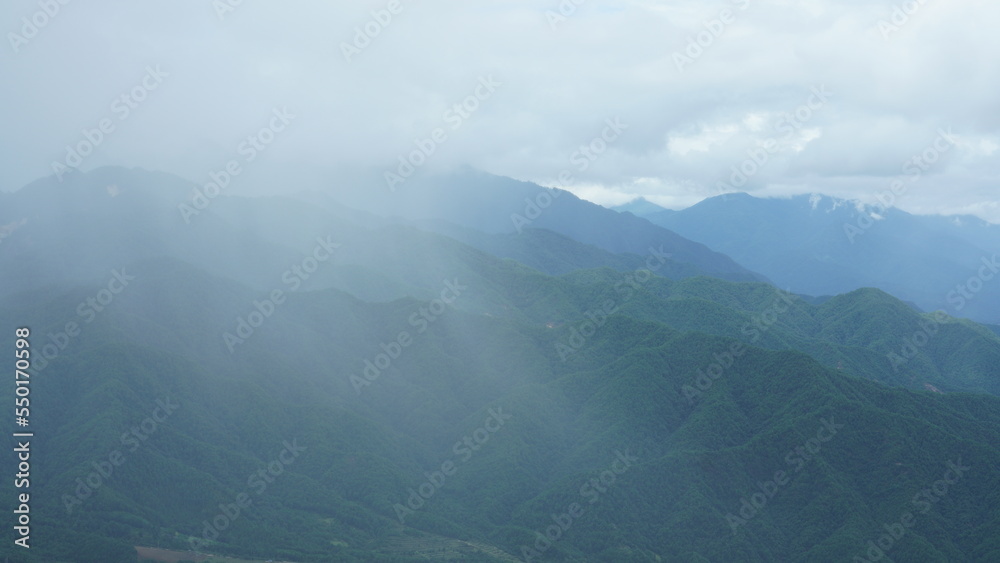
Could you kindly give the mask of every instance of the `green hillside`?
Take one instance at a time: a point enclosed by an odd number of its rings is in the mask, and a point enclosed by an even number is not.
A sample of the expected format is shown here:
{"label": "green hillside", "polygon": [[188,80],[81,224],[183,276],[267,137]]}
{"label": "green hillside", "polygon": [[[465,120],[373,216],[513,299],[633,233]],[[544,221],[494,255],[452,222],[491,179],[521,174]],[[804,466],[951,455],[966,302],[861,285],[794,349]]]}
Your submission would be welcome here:
{"label": "green hillside", "polygon": [[[78,218],[79,238],[59,241],[41,229],[0,246],[0,260],[21,265],[34,288],[6,286],[0,294],[0,348],[14,350],[15,327],[31,328],[32,550],[6,545],[0,554],[16,562],[136,562],[134,545],[263,561],[873,561],[880,552],[896,561],[992,561],[1000,557],[1000,401],[997,371],[1000,336],[970,321],[923,313],[879,290],[861,289],[826,300],[794,295],[766,284],[683,276],[667,277],[674,258],[656,248],[645,256],[586,254],[601,267],[552,275],[412,225],[321,208],[306,213],[296,201],[240,200],[220,203],[193,232],[166,215],[160,193],[104,209],[121,221],[114,226]],[[540,231],[528,234],[539,257],[581,247],[572,241]],[[87,253],[90,244],[117,238],[126,242]],[[16,516],[9,511],[1,521],[12,530]],[[31,250],[41,251],[36,262],[20,260]],[[8,455],[4,468],[13,476],[16,460]],[[264,223],[268,210],[285,223]]]}

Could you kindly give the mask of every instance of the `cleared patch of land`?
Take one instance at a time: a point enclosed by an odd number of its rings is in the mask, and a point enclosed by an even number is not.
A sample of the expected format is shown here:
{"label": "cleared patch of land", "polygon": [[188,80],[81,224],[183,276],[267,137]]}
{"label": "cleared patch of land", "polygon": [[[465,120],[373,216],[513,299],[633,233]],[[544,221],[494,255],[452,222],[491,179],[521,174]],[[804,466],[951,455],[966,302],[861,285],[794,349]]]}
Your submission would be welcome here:
{"label": "cleared patch of land", "polygon": [[[265,563],[266,560],[254,559],[256,560],[250,560],[214,555],[198,554],[188,551],[178,551],[149,547],[135,546],[140,561],[150,560],[162,563],[176,563],[179,561],[194,561],[197,563]],[[286,561],[275,561],[272,563],[294,563]]]}

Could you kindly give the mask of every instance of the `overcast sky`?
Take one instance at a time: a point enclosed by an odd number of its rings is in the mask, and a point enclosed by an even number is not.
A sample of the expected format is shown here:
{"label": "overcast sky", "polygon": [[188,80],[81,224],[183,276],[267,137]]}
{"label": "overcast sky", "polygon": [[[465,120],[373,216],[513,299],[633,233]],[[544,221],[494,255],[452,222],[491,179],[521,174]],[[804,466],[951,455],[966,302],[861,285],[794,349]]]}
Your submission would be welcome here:
{"label": "overcast sky", "polygon": [[[0,57],[3,86],[0,190],[13,190],[68,162],[67,146],[88,146],[85,129],[113,126],[79,164],[84,171],[109,163],[168,171],[200,183],[235,158],[247,167],[360,167],[399,172],[399,158],[416,149],[414,139],[430,139],[435,152],[416,168],[416,175],[466,164],[494,173],[565,188],[598,204],[620,204],[640,195],[667,207],[684,207],[723,191],[745,191],[764,196],[816,193],[869,200],[898,180],[897,206],[912,212],[972,213],[1000,223],[1000,77],[995,59],[1000,51],[1000,3],[983,0],[904,2],[873,0],[577,1],[560,0],[317,1],[209,0],[105,1],[12,0],[5,2],[0,24],[6,38]],[[246,137],[274,124],[273,140],[250,163]],[[590,157],[579,151],[582,144],[594,147]]]}

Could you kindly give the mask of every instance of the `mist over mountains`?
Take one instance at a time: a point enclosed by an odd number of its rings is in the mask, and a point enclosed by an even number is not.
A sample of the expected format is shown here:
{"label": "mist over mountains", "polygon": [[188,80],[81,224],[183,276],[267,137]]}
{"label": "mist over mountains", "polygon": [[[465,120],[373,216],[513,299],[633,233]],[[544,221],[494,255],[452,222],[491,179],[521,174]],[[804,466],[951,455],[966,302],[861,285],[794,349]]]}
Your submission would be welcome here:
{"label": "mist over mountains", "polygon": [[992,55],[1000,51],[1000,3],[733,0],[653,2],[476,0],[321,2],[11,0],[0,13],[0,76],[0,356],[5,357],[6,453],[0,456],[0,560],[4,563],[752,563],[999,562],[1000,550],[1000,81]]}
{"label": "mist over mountains", "polygon": [[[351,200],[340,186],[264,198],[224,194],[198,202],[199,186],[167,173],[114,167],[37,181],[0,198],[0,317],[32,330],[32,555],[15,546],[2,551],[12,561],[126,561],[161,560],[227,555],[252,561],[838,561],[862,559],[991,561],[999,557],[1000,334],[984,324],[842,277],[843,290],[818,297],[787,281],[824,280],[832,265],[818,258],[838,248],[898,259],[876,229],[893,226],[894,212],[863,235],[876,242],[866,248],[808,235],[833,199],[766,201],[733,195],[684,210],[642,218],[601,207],[560,191],[471,171],[410,184],[393,200],[368,192]],[[936,246],[958,273],[993,233],[985,224]],[[948,228],[949,219],[899,219],[929,241]],[[737,238],[785,245],[770,253],[751,243],[715,248],[723,237],[698,241],[716,229]],[[786,269],[758,270],[788,251]],[[0,347],[15,348],[12,329],[0,337]]]}

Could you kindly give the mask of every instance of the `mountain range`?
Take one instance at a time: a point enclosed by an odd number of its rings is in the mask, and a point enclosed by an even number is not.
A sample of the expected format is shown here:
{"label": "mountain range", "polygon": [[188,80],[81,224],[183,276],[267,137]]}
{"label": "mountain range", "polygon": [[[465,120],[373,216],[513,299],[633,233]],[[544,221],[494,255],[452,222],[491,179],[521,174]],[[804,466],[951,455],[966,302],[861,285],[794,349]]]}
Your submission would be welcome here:
{"label": "mountain range", "polygon": [[972,216],[913,215],[894,207],[870,205],[819,195],[764,199],[742,193],[714,196],[684,210],[655,209],[654,204],[640,202],[620,210],[635,214],[733,258],[736,262],[767,277],[781,287],[813,295],[834,295],[862,287],[878,288],[928,311],[942,310],[946,313],[996,325],[1000,322],[1000,227]]}
{"label": "mountain range", "polygon": [[[618,213],[557,190],[471,171],[402,185],[397,193],[333,187],[269,197],[213,196],[179,177],[136,169],[106,168],[36,182],[0,198],[0,317],[6,320],[0,348],[14,350],[17,326],[31,328],[32,553],[7,544],[0,552],[12,561],[132,562],[164,552],[193,561],[226,555],[249,561],[874,561],[996,561],[1000,555],[1000,333],[967,317],[990,295],[985,286],[964,310],[938,312],[921,298],[840,277],[844,289],[810,292],[801,286],[833,267],[801,247],[783,269],[752,261],[695,227],[695,218],[665,220],[686,212]],[[699,204],[718,211],[713,223],[736,238],[771,240],[768,227],[727,206],[752,198],[731,195]],[[952,274],[989,242],[990,227],[979,225],[953,246]],[[895,214],[891,211],[849,248],[894,260],[876,234]],[[770,229],[791,231],[775,218]]]}

